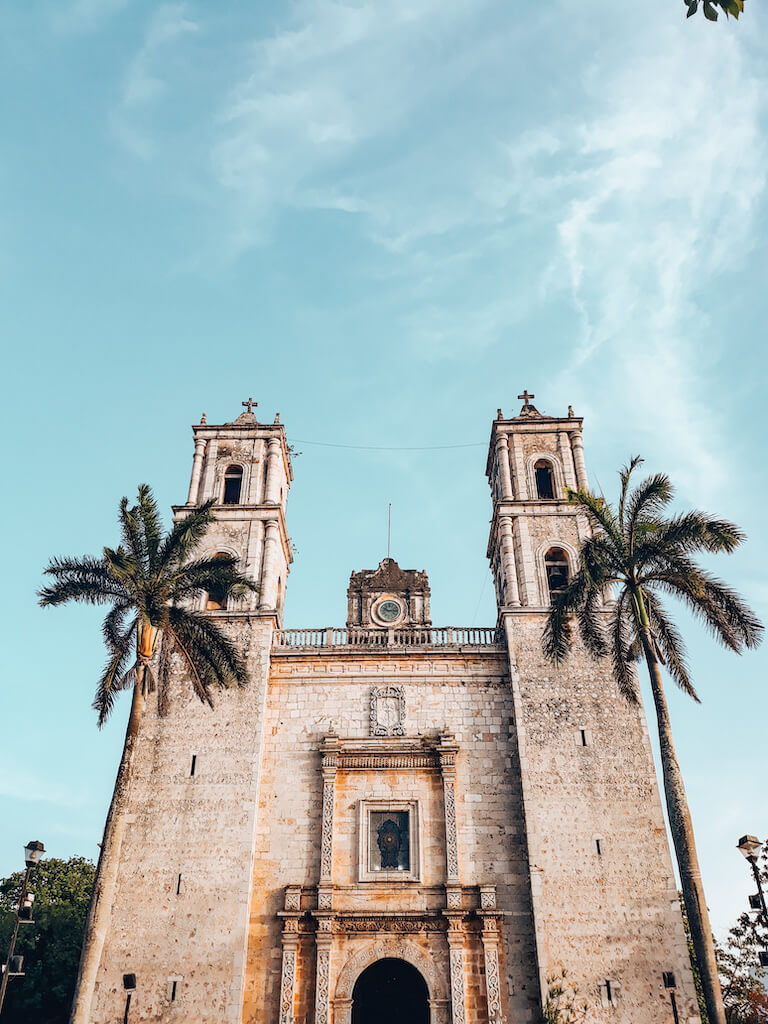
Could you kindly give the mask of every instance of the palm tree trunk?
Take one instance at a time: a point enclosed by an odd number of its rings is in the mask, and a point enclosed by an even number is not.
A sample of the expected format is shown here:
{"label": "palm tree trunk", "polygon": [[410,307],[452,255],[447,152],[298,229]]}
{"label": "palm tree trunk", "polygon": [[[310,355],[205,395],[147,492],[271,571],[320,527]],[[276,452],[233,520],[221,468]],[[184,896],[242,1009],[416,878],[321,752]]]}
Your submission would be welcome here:
{"label": "palm tree trunk", "polygon": [[684,902],[710,1024],[726,1024],[726,1020],[718,974],[714,945],[695,845],[695,839],[681,772],[675,752],[668,709],[662,683],[661,671],[649,625],[641,625],[641,637],[649,673],[657,720],[667,810],[680,876]]}
{"label": "palm tree trunk", "polygon": [[123,751],[117,775],[113,796],[105,826],[87,918],[78,976],[69,1024],[89,1024],[95,983],[113,904],[132,770],[132,762],[144,704],[139,680],[134,685],[131,709],[127,727]]}

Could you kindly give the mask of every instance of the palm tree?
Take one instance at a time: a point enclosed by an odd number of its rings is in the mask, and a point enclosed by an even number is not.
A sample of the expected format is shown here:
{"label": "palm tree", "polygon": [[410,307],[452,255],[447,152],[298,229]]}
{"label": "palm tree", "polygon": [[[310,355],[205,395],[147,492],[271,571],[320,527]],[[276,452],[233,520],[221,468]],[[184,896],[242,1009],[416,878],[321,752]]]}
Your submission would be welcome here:
{"label": "palm tree", "polygon": [[102,558],[91,557],[52,559],[44,572],[54,580],[39,592],[41,606],[60,605],[71,601],[111,606],[102,626],[108,657],[93,700],[100,728],[108,718],[121,691],[132,688],[132,702],[121,760],[106,824],[87,921],[72,1016],[73,1024],[86,1022],[113,899],[136,741],[147,694],[157,689],[160,714],[167,709],[167,686],[172,653],[176,652],[187,669],[194,694],[211,707],[213,687],[242,686],[247,682],[246,664],[236,646],[210,618],[189,609],[190,599],[204,591],[215,592],[219,598],[243,596],[257,586],[237,569],[236,559],[226,556],[191,560],[214,518],[212,500],[192,510],[164,536],[157,507],[150,488],[140,484],[136,504],[130,507],[127,497],[122,499],[119,510],[121,544],[116,549],[104,548]]}
{"label": "palm tree", "polygon": [[[737,526],[696,511],[670,516],[664,513],[674,494],[667,475],[653,475],[630,491],[631,474],[643,460],[636,456],[620,473],[621,491],[617,509],[586,490],[569,491],[569,498],[590,521],[593,535],[581,546],[579,567],[563,591],[555,594],[543,637],[544,653],[558,663],[566,657],[573,643],[572,620],[574,616],[585,648],[595,657],[610,656],[619,690],[630,703],[639,702],[637,676],[631,664],[645,658],[656,712],[668,816],[680,874],[681,884],[710,1024],[726,1024],[713,943],[695,846],[692,824],[675,750],[661,672],[663,665],[676,684],[693,699],[699,700],[688,673],[684,642],[658,595],[676,596],[705,625],[722,645],[738,654],[759,644],[764,626],[735,591],[700,567],[693,558],[698,553],[733,552],[746,538]],[[616,601],[605,608],[603,598],[612,587]]]}

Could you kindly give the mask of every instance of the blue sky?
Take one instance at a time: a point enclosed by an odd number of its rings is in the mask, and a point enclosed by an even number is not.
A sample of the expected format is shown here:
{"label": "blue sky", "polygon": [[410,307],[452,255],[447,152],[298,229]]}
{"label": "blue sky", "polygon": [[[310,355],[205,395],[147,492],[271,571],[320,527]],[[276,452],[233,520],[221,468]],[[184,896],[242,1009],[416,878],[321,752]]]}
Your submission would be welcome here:
{"label": "blue sky", "polygon": [[[4,393],[5,549],[0,874],[19,867],[24,842],[40,837],[53,855],[95,855],[121,745],[126,706],[100,734],[89,704],[102,659],[97,613],[87,609],[39,610],[34,595],[49,556],[93,551],[114,540],[118,498],[148,480],[164,508],[185,499],[192,453],[190,423],[230,421],[252,393],[265,420],[278,411],[298,449],[288,523],[298,551],[287,594],[287,625],[342,624],[349,571],[374,566],[385,552],[387,502],[393,503],[393,553],[404,566],[429,570],[436,624],[493,624],[495,613],[485,553],[490,506],[484,472],[489,425],[499,405],[510,416],[526,386],[543,412],[584,414],[587,467],[608,495],[615,489],[615,469],[635,451],[674,477],[682,504],[698,505],[738,521],[751,537],[744,551],[715,565],[768,618],[763,526],[766,290],[766,134],[768,14],[752,1],[740,22],[685,21],[683,3],[511,4],[488,0],[437,0],[157,3],[123,0],[11,0],[0,9],[0,85],[3,94],[0,158],[0,304],[7,355]],[[743,908],[751,884],[734,844],[745,831],[767,836],[765,652],[738,659],[715,648],[700,628],[684,620],[702,706],[671,693],[672,711],[714,923],[721,931]],[[387,447],[466,445],[432,451],[372,451],[325,447],[316,442]]]}

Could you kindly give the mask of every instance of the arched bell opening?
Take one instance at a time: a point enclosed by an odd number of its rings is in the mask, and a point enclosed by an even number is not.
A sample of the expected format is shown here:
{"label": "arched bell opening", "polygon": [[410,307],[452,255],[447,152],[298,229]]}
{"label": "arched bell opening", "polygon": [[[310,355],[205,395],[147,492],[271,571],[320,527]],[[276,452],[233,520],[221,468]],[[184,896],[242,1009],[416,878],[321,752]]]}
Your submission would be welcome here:
{"label": "arched bell opening", "polygon": [[359,975],[353,989],[352,1024],[425,1024],[429,1024],[429,994],[427,985],[422,975],[415,967],[403,960],[395,958],[384,958],[373,963]]}

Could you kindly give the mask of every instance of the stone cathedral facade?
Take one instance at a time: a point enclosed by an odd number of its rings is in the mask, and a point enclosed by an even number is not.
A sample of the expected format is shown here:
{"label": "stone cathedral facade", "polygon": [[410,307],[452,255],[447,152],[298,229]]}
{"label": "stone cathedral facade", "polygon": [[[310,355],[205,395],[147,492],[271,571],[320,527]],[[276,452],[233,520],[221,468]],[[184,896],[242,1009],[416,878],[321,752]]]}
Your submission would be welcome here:
{"label": "stone cathedral facade", "polygon": [[260,594],[226,608],[215,593],[200,599],[199,611],[224,621],[246,651],[251,680],[245,689],[220,693],[213,711],[196,701],[176,665],[168,713],[159,716],[155,696],[149,697],[140,733],[114,903],[88,1019],[95,1024],[150,1022],[205,1024],[536,1024],[547,983],[564,972],[589,1005],[588,1022],[698,1024],[699,1020],[644,711],[623,701],[606,665],[592,660],[580,648],[559,668],[544,660],[540,641],[551,593],[566,582],[588,525],[565,500],[566,487],[587,486],[580,417],[541,415],[526,396],[519,415],[492,421],[487,468],[492,507],[488,554],[497,597],[498,621],[490,628],[432,625],[428,573],[400,568],[392,558],[350,576],[347,624],[284,629],[283,614],[292,553],[285,514],[293,473],[283,425],[259,423],[251,407],[231,423],[196,425],[189,501],[173,510],[177,519],[211,496],[219,502],[204,554],[234,554],[260,587]]}

